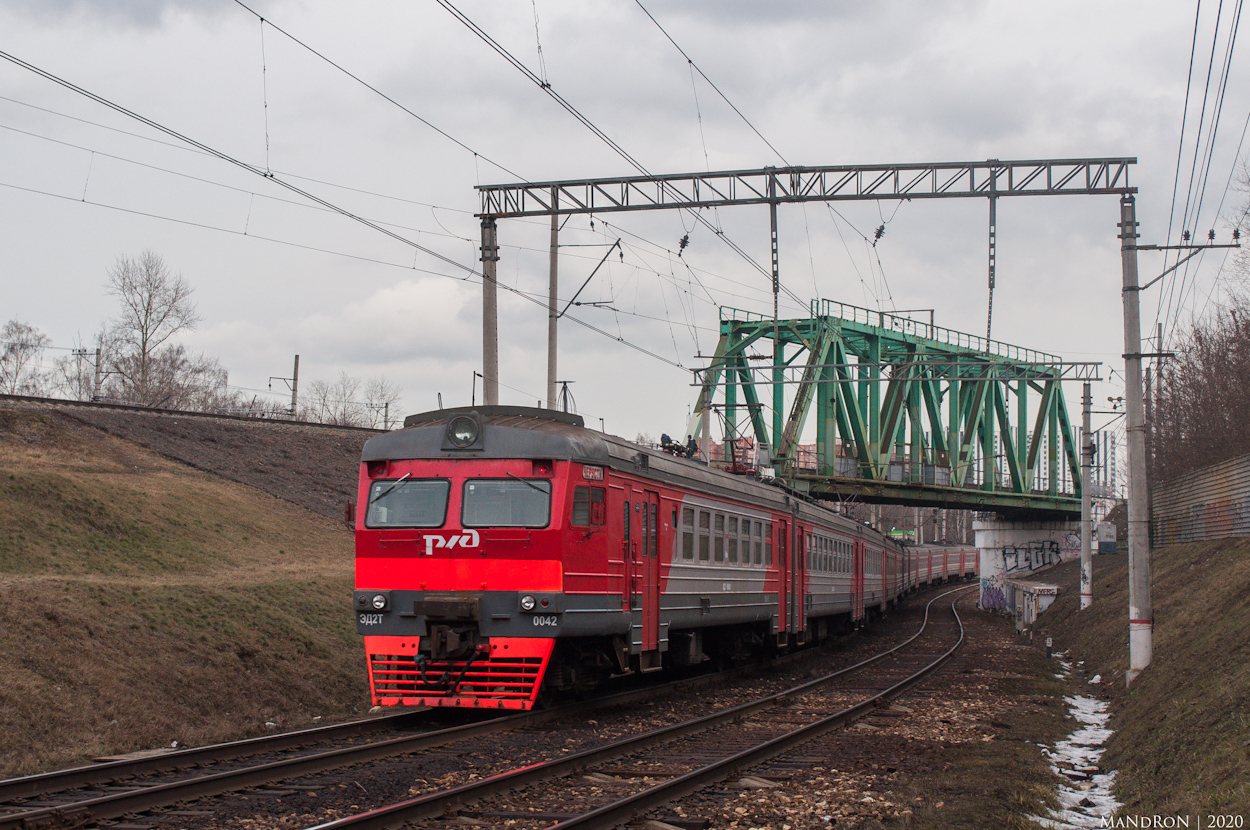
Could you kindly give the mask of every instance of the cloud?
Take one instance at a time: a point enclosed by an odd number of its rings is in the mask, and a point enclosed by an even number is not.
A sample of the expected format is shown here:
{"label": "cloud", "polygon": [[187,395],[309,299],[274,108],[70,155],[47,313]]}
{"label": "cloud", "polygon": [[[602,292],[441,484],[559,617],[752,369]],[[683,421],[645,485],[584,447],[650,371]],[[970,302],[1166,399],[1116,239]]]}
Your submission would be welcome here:
{"label": "cloud", "polygon": [[59,24],[67,22],[84,23],[103,23],[116,26],[150,29],[159,27],[170,14],[187,13],[203,16],[218,16],[230,11],[227,4],[211,0],[95,0],[11,0],[7,5],[9,11],[25,15],[42,24]]}

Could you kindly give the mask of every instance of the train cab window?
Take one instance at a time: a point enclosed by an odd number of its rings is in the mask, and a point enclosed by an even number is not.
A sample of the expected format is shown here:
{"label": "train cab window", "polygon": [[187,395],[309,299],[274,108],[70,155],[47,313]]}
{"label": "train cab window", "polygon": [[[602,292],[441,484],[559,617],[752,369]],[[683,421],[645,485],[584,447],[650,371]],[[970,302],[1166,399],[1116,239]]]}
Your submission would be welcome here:
{"label": "train cab window", "polygon": [[465,482],[462,501],[462,526],[469,527],[546,527],[550,522],[551,483],[550,479],[532,479],[510,478],[506,479],[470,479]]}
{"label": "train cab window", "polygon": [[764,563],[770,566],[772,563],[772,546],[773,528],[771,523],[766,523],[764,530],[765,537],[764,540]]}
{"label": "train cab window", "polygon": [[406,477],[398,480],[376,480],[371,483],[364,525],[369,528],[404,527],[441,527],[445,520],[451,483],[444,479],[414,479]]}
{"label": "train cab window", "polygon": [[724,562],[725,528],[725,515],[717,512],[714,516],[713,548],[715,561],[720,562]]}
{"label": "train cab window", "polygon": [[606,519],[605,489],[596,487],[576,486],[574,490],[574,496],[570,520],[570,525],[577,527],[604,526]]}
{"label": "train cab window", "polygon": [[686,560],[692,560],[694,555],[694,508],[682,508],[682,515],[681,536],[682,540],[682,558]]}
{"label": "train cab window", "polygon": [[628,499],[623,502],[623,539],[627,544],[630,540],[631,534],[631,503]]}
{"label": "train cab window", "polygon": [[753,522],[753,532],[752,536],[753,552],[753,560],[754,564],[759,565],[763,563],[763,523],[757,520]]}
{"label": "train cab window", "polygon": [[727,561],[736,564],[738,561],[738,518],[731,516],[728,520],[727,555]]}
{"label": "train cab window", "polygon": [[710,561],[710,515],[709,511],[699,510],[699,561]]}

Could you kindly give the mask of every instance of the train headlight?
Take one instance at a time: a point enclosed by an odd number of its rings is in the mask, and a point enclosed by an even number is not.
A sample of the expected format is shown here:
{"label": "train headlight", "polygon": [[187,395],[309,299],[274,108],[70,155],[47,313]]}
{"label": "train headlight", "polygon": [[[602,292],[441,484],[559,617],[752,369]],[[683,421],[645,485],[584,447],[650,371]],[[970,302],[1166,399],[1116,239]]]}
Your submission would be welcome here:
{"label": "train headlight", "polygon": [[466,448],[471,446],[478,440],[479,432],[479,425],[474,418],[462,415],[452,419],[447,428],[447,437],[451,444],[459,448]]}
{"label": "train headlight", "polygon": [[520,606],[523,611],[532,611],[536,606],[536,601],[534,597],[528,594],[522,596],[520,599]]}
{"label": "train headlight", "polygon": [[384,610],[387,606],[388,603],[387,598],[384,594],[379,593],[374,595],[371,599],[371,605],[376,610]]}

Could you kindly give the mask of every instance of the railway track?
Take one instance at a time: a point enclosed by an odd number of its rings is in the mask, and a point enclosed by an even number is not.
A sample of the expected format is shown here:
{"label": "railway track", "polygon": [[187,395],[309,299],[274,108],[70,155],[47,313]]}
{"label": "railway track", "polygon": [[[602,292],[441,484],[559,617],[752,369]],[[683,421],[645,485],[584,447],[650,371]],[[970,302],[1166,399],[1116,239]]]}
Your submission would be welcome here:
{"label": "railway track", "polygon": [[[470,818],[475,825],[504,824],[514,830],[545,827],[561,830],[613,827],[774,758],[822,734],[871,713],[933,672],[955,653],[963,641],[963,627],[952,600],[949,619],[933,619],[932,605],[965,587],[939,595],[926,606],[924,624],[913,637],[867,660],[789,689],[715,713],[539,763],[529,765],[316,826],[315,830],[378,830],[405,827],[447,827],[449,815],[474,802],[480,807],[450,820]],[[508,795],[505,809],[491,809],[488,799]]]}
{"label": "railway track", "polygon": [[[27,830],[31,828],[80,827],[179,805],[200,798],[267,786],[308,775],[397,756],[410,755],[497,733],[541,728],[543,724],[560,719],[574,719],[591,712],[628,705],[675,692],[684,693],[719,685],[757,673],[760,667],[752,666],[648,686],[560,707],[439,728],[422,728],[432,711],[421,710],[125,760],[114,761],[0,781],[0,830]],[[773,661],[773,667],[813,657],[813,651],[803,651]],[[288,789],[301,789],[300,785],[281,784]],[[192,810],[187,815],[199,815],[204,811]],[[376,740],[380,732],[391,736]]]}

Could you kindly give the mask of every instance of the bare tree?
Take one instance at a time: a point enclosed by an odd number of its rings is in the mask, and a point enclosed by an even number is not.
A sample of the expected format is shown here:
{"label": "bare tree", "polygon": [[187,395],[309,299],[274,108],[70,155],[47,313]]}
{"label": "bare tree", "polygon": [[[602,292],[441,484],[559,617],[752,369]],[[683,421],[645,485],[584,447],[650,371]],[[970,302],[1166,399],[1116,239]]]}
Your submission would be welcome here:
{"label": "bare tree", "polygon": [[381,428],[397,419],[399,414],[392,411],[401,398],[402,390],[382,377],[371,377],[363,381],[342,370],[334,383],[314,379],[302,388],[299,418],[303,420],[336,425]]}
{"label": "bare tree", "polygon": [[96,374],[96,354],[83,346],[79,338],[70,354],[59,358],[53,364],[50,385],[55,393],[73,400],[88,401],[96,394],[95,382]]}
{"label": "bare tree", "polygon": [[390,424],[397,418],[398,412],[395,406],[402,398],[402,389],[392,384],[383,376],[367,378],[364,385],[364,404],[368,419],[368,425],[373,428],[389,429]]}
{"label": "bare tree", "polygon": [[160,399],[172,395],[168,385],[170,367],[190,368],[185,353],[158,359],[158,353],[171,337],[181,331],[193,329],[200,319],[191,300],[192,287],[181,275],[174,275],[160,255],[150,250],[146,250],[137,257],[120,256],[114,266],[108,270],[109,292],[121,301],[121,313],[107,324],[100,338],[110,373],[116,375],[120,382],[113,383],[127,400],[147,405],[156,405]]}
{"label": "bare tree", "polygon": [[[1244,249],[1238,252],[1231,270],[1216,277],[1225,281],[1225,303],[1212,302],[1213,311],[1179,331],[1170,350],[1176,357],[1165,362],[1147,392],[1151,399],[1150,481],[1164,483],[1199,468],[1235,458],[1250,452],[1250,389],[1245,380],[1250,377],[1250,292],[1246,288],[1250,275],[1250,257]],[[1236,225],[1244,237],[1250,231],[1250,194],[1238,213]],[[1238,184],[1243,193],[1250,193],[1250,168],[1243,162]]]}
{"label": "bare tree", "polygon": [[43,351],[51,344],[51,340],[36,328],[13,319],[7,322],[0,331],[0,392],[12,395],[39,395],[45,392],[45,377],[39,365]]}
{"label": "bare tree", "polygon": [[367,412],[362,402],[356,398],[361,384],[360,379],[350,375],[345,371],[341,371],[337,381],[330,383],[320,380],[314,380],[309,383],[303,396],[302,419],[321,423],[350,426],[365,426],[368,422]]}
{"label": "bare tree", "polygon": [[1155,396],[1152,408],[1152,473],[1156,482],[1168,481],[1198,468],[1244,455],[1250,447],[1250,421],[1245,417],[1250,408],[1250,389],[1245,382],[1250,376],[1250,298],[1236,295],[1227,306],[1180,335],[1172,350],[1176,357],[1165,365],[1161,382],[1148,392]]}

